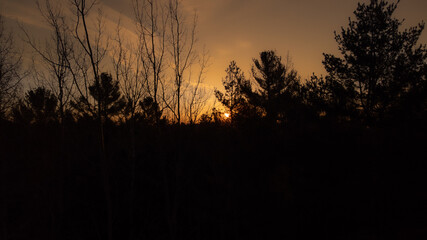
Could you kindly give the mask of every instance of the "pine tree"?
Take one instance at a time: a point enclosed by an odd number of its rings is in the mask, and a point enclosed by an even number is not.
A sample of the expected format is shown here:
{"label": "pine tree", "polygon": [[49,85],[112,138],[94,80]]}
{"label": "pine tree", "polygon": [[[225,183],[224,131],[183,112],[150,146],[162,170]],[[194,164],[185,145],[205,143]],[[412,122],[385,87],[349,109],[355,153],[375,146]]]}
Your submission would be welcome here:
{"label": "pine tree", "polygon": [[126,103],[120,92],[119,83],[117,80],[113,80],[111,75],[106,73],[101,73],[99,81],[94,81],[89,87],[89,92],[95,101],[95,104],[88,105],[86,99],[81,99],[77,102],[72,102],[72,106],[84,117],[89,117],[96,118],[98,115],[98,106],[100,109],[100,115],[103,120],[109,120],[113,117],[121,113],[122,110],[124,110]]}
{"label": "pine tree", "polygon": [[27,92],[25,98],[18,103],[13,109],[12,114],[15,122],[19,122],[29,124],[35,124],[44,125],[58,121],[58,101],[56,97],[48,90],[42,87],[34,89]]}
{"label": "pine tree", "polygon": [[[408,105],[408,99],[413,99],[409,105],[413,106],[425,102],[420,91],[425,91],[426,81],[426,66],[427,52],[425,46],[416,44],[424,28],[424,22],[414,27],[400,31],[403,21],[392,17],[399,3],[391,3],[381,0],[371,0],[369,4],[359,3],[357,8],[354,12],[355,20],[350,19],[348,28],[342,28],[340,34],[335,33],[335,39],[338,44],[342,57],[336,57],[331,54],[325,54],[323,63],[328,74],[327,78],[331,85],[337,86],[347,97],[342,103],[360,112],[363,119],[370,123],[377,119],[382,119],[396,113],[396,109],[404,109],[403,105]],[[335,94],[336,99],[339,94]]]}
{"label": "pine tree", "polygon": [[231,120],[233,121],[235,116],[238,111],[240,105],[244,104],[244,100],[242,92],[241,87],[242,82],[246,81],[244,75],[241,70],[237,65],[235,61],[232,61],[229,66],[226,70],[226,77],[222,80],[225,91],[226,92],[222,92],[218,90],[215,90],[215,95],[219,102],[221,102],[227,109],[230,115]]}
{"label": "pine tree", "polygon": [[245,96],[251,105],[255,106],[263,111],[267,120],[272,121],[283,121],[287,119],[292,107],[296,104],[295,100],[297,99],[299,91],[299,78],[297,72],[291,68],[290,64],[286,65],[282,63],[281,57],[277,56],[274,51],[265,51],[260,53],[260,60],[256,59],[253,60],[254,64],[252,71],[252,75],[256,83],[254,90],[250,81],[242,81],[240,86]]}
{"label": "pine tree", "polygon": [[[123,109],[125,105],[125,102],[120,92],[119,86],[119,82],[117,80],[113,80],[111,75],[106,73],[101,73],[100,81],[95,81],[89,88],[90,93],[97,102],[99,102],[99,106],[101,109],[101,115],[105,120],[120,113]],[[101,86],[97,86],[98,83]]]}
{"label": "pine tree", "polygon": [[154,125],[160,123],[162,112],[159,107],[158,103],[155,102],[154,98],[150,97],[146,97],[142,100],[144,101],[139,102],[140,108],[141,106],[142,113],[141,117],[144,122],[150,125]]}

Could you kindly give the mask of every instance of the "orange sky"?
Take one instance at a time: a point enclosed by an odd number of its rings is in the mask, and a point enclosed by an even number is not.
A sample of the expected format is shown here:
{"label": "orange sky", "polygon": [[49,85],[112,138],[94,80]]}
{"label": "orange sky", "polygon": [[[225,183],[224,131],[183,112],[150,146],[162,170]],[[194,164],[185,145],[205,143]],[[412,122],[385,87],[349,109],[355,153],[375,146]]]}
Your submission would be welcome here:
{"label": "orange sky", "polygon": [[[197,10],[199,16],[198,29],[200,46],[204,45],[209,51],[211,58],[211,64],[204,83],[212,87],[221,88],[221,80],[230,61],[235,59],[248,77],[253,57],[257,57],[260,51],[274,49],[284,57],[289,53],[296,69],[303,78],[308,78],[313,72],[319,74],[325,73],[321,64],[323,52],[336,53],[337,49],[333,34],[334,30],[339,30],[341,26],[346,26],[359,1],[355,0],[182,0],[188,13]],[[3,0],[0,4],[1,12],[6,18],[8,25],[14,28],[16,19],[22,22],[29,28],[38,29],[34,32],[43,31],[43,23],[36,9],[34,0]],[[113,26],[116,20],[121,16],[124,25],[130,29],[133,16],[131,0],[101,0],[108,21],[107,26]],[[397,10],[397,17],[406,19],[405,27],[412,26],[421,21],[427,21],[427,0],[402,0]],[[427,35],[424,31],[420,43],[427,43]]]}

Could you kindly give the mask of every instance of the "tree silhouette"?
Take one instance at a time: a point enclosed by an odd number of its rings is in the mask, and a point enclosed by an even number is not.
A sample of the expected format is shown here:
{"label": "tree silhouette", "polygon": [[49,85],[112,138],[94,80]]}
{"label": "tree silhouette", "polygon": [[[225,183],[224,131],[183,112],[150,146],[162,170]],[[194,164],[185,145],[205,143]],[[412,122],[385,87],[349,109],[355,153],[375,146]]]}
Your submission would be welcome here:
{"label": "tree silhouette", "polygon": [[[427,54],[425,46],[417,46],[417,42],[424,28],[424,22],[400,32],[399,28],[404,22],[393,17],[398,4],[380,0],[371,0],[369,4],[359,3],[355,13],[356,20],[349,19],[349,27],[341,29],[341,34],[335,33],[335,39],[338,44],[342,57],[336,57],[331,54],[325,54],[323,63],[328,74],[328,78],[339,91],[335,94],[335,98],[340,98],[339,94],[356,97],[347,100],[342,104],[349,104],[360,110],[364,119],[371,123],[374,119],[383,118],[390,114],[394,109],[420,89],[425,89],[425,74]],[[418,105],[425,100],[417,97],[412,103]]]}
{"label": "tree silhouette", "polygon": [[[89,91],[91,96],[95,99],[96,103],[94,106],[88,107],[83,98],[76,102],[71,103],[81,115],[86,116],[96,117],[98,112],[99,111],[103,120],[111,120],[111,118],[121,113],[121,111],[126,107],[126,103],[122,96],[120,92],[118,80],[113,80],[111,75],[106,73],[101,73],[100,77],[100,81],[94,81],[89,87]],[[98,107],[100,108],[98,111]]]}
{"label": "tree silhouette", "polygon": [[6,113],[11,107],[15,99],[17,92],[19,84],[22,78],[21,68],[22,64],[22,58],[20,54],[16,52],[15,43],[12,33],[7,30],[4,25],[3,19],[0,13],[0,119],[5,118]]}
{"label": "tree silhouette", "polygon": [[22,25],[21,28],[25,36],[24,40],[39,58],[42,65],[41,72],[35,71],[43,80],[47,80],[51,90],[58,100],[58,108],[60,121],[63,122],[68,107],[73,83],[70,74],[70,67],[68,62],[71,57],[73,49],[73,44],[71,40],[71,35],[60,5],[52,4],[51,0],[45,0],[41,4],[38,0],[36,3],[40,13],[46,22],[51,34],[45,41],[45,43],[43,47],[36,42],[30,35],[28,31]]}
{"label": "tree silhouette", "polygon": [[145,0],[133,0],[134,11],[135,15],[135,22],[137,29],[139,38],[138,39],[138,47],[140,50],[140,57],[143,62],[143,70],[147,78],[147,84],[146,88],[155,104],[160,106],[159,100],[162,81],[162,76],[165,69],[166,42],[167,38],[166,36],[167,32],[167,22],[169,18],[168,12],[165,5],[161,1]]}
{"label": "tree silhouette", "polygon": [[180,124],[182,120],[183,98],[185,94],[186,77],[185,74],[190,73],[191,68],[194,64],[197,56],[196,49],[197,31],[197,14],[194,14],[192,21],[188,21],[183,13],[182,2],[178,0],[171,0],[168,5],[169,15],[169,40],[172,63],[174,91],[171,104],[166,103],[174,116],[177,123]]}
{"label": "tree silhouette", "polygon": [[139,105],[143,98],[144,97],[147,78],[145,71],[140,70],[144,65],[143,58],[138,50],[133,48],[129,49],[126,46],[130,45],[123,36],[122,31],[122,27],[119,22],[117,26],[115,42],[117,46],[112,50],[113,54],[112,61],[114,69],[114,76],[119,83],[119,86],[124,98],[126,99],[125,116],[126,121],[130,122],[134,121],[136,115],[139,110]]}
{"label": "tree silhouette", "polygon": [[265,116],[268,121],[281,121],[285,120],[295,102],[296,97],[299,95],[299,79],[296,71],[291,68],[290,64],[286,65],[282,63],[281,57],[277,56],[274,51],[265,51],[260,53],[260,60],[256,59],[253,60],[254,64],[252,70],[252,74],[257,84],[255,89],[252,88],[252,84],[248,81],[241,81],[240,87],[245,96],[249,101],[250,104],[263,110]]}
{"label": "tree silhouette", "polygon": [[[93,76],[94,84],[98,89],[94,90],[97,92],[98,98],[96,110],[96,117],[98,121],[99,131],[99,151],[101,171],[106,204],[106,210],[107,214],[106,223],[107,239],[112,240],[113,238],[113,212],[109,174],[110,163],[107,161],[107,157],[105,145],[104,122],[106,118],[106,111],[108,105],[101,106],[103,100],[107,100],[103,94],[108,92],[101,89],[104,84],[101,84],[100,69],[100,65],[105,56],[108,48],[102,47],[102,43],[105,42],[104,36],[104,19],[102,15],[102,11],[98,8],[98,17],[96,21],[96,35],[89,34],[88,25],[88,17],[93,7],[100,2],[96,0],[70,0],[71,10],[75,13],[74,36],[78,42],[84,55],[83,60],[89,58]],[[86,95],[81,94],[80,103],[87,103],[86,107],[90,107]],[[84,86],[86,87],[87,80],[91,78],[84,78]],[[88,71],[83,71],[85,76],[87,76]],[[84,65],[82,69],[89,70]],[[92,96],[94,91],[89,89]],[[76,88],[80,89],[77,83]]]}
{"label": "tree silhouette", "polygon": [[25,98],[18,103],[13,110],[13,117],[15,121],[28,124],[37,124],[44,125],[58,121],[58,112],[57,105],[58,101],[54,94],[42,87],[40,87],[33,90],[29,90],[26,94]]}
{"label": "tree silhouette", "polygon": [[159,106],[154,100],[152,97],[145,97],[139,104],[142,110],[142,120],[146,123],[150,125],[153,125],[158,123],[158,119],[160,119],[162,114],[162,112],[159,108]]}
{"label": "tree silhouette", "polygon": [[95,81],[89,88],[90,93],[99,104],[97,105],[101,108],[100,111],[104,119],[110,119],[110,117],[114,116],[120,113],[124,106],[125,106],[125,102],[121,95],[118,81],[113,80],[111,75],[106,73],[101,73],[100,81]]}
{"label": "tree silhouette", "polygon": [[225,91],[224,93],[218,90],[215,90],[215,97],[227,108],[230,115],[231,120],[234,120],[235,115],[238,111],[239,106],[243,104],[245,100],[241,88],[242,82],[246,81],[243,73],[237,65],[235,61],[232,61],[229,66],[226,70],[226,77],[222,80]]}
{"label": "tree silhouette", "polygon": [[349,118],[357,116],[356,106],[354,100],[356,96],[355,92],[351,90],[353,85],[347,86],[330,76],[320,77],[314,75],[302,85],[301,92],[303,96],[303,102],[315,119],[316,118],[326,116],[330,119],[334,119],[340,121],[349,119]]}

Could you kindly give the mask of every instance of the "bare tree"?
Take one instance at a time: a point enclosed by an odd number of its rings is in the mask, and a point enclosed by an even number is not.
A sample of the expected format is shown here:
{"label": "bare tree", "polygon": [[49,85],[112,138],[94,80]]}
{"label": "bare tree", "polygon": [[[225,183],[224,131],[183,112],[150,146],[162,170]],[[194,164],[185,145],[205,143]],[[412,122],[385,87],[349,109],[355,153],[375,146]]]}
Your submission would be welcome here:
{"label": "bare tree", "polygon": [[123,39],[122,28],[119,21],[116,31],[116,36],[114,40],[115,44],[112,50],[112,60],[115,76],[119,83],[127,103],[125,116],[133,119],[137,111],[140,102],[145,95],[145,91],[144,87],[146,86],[148,77],[144,69],[144,60],[138,47],[135,51],[135,46],[130,42]]}
{"label": "bare tree", "polygon": [[169,12],[170,18],[169,22],[170,38],[170,44],[172,60],[171,67],[172,65],[174,87],[173,100],[172,104],[169,104],[169,108],[173,114],[177,123],[180,124],[182,120],[181,118],[182,106],[182,100],[184,93],[184,87],[186,76],[191,66],[195,62],[196,58],[195,46],[196,40],[197,14],[194,14],[192,22],[188,22],[184,13],[183,12],[181,4],[181,0],[169,0]]}
{"label": "bare tree", "polygon": [[[86,102],[90,102],[89,97],[88,88],[91,82],[99,82],[100,78],[100,65],[106,55],[108,47],[108,40],[105,38],[103,12],[98,8],[98,15],[96,19],[94,31],[89,31],[88,20],[89,14],[98,3],[98,0],[70,0],[72,10],[75,14],[75,19],[73,35],[81,48],[79,49],[75,48],[73,58],[73,63],[75,66],[76,72],[73,74],[80,77],[83,77],[84,82],[79,84],[79,91]],[[97,102],[94,104],[99,105],[101,103]],[[100,114],[98,111],[97,115],[99,118]],[[92,77],[90,77],[90,72],[92,72]],[[98,105],[97,109],[101,109]]]}
{"label": "bare tree", "polygon": [[208,52],[204,51],[199,57],[198,62],[199,67],[197,75],[194,82],[192,82],[190,77],[186,95],[185,93],[185,106],[184,104],[185,112],[185,116],[190,124],[195,124],[205,108],[209,97],[208,92],[203,86],[203,81],[205,77],[206,72],[209,65],[209,56]]}
{"label": "bare tree", "polygon": [[[101,94],[100,71],[100,62],[104,59],[108,46],[102,46],[102,42],[104,34],[102,13],[99,9],[96,25],[97,30],[94,36],[89,33],[87,18],[91,11],[98,2],[97,0],[70,0],[71,5],[71,9],[75,14],[75,20],[74,37],[79,43],[85,54],[89,59],[92,70],[94,82],[97,89],[95,91]],[[104,137],[104,120],[102,114],[102,98],[98,98],[97,103],[97,118],[99,123],[100,143],[100,162],[106,203],[107,219],[107,239],[109,240],[113,239],[113,221],[112,202],[110,180],[110,164],[107,160]]]}
{"label": "bare tree", "polygon": [[0,14],[0,119],[5,116],[6,112],[9,110],[12,105],[17,93],[19,84],[23,78],[22,69],[22,58],[20,54],[16,51],[14,44],[14,39],[12,33],[6,30],[2,16]]}
{"label": "bare tree", "polygon": [[73,53],[73,42],[69,27],[67,24],[65,15],[60,5],[54,4],[49,0],[44,0],[40,3],[38,0],[36,3],[40,13],[44,19],[51,33],[45,41],[44,46],[37,43],[30,35],[26,29],[22,26],[21,27],[25,35],[24,41],[29,45],[41,60],[41,64],[37,64],[36,69],[44,66],[41,71],[36,71],[36,75],[41,75],[43,79],[47,84],[58,101],[57,109],[59,114],[59,121],[61,125],[61,134],[58,140],[60,143],[60,160],[55,163],[55,170],[52,174],[52,182],[56,183],[53,185],[51,191],[58,193],[53,197],[47,193],[47,200],[51,202],[49,205],[52,210],[51,218],[52,230],[52,236],[60,238],[63,219],[63,192],[65,159],[64,146],[64,121],[66,108],[69,107],[72,91],[75,82],[70,73],[70,66],[69,62]]}
{"label": "bare tree", "polygon": [[[136,47],[129,41],[125,41],[123,37],[121,24],[119,20],[116,31],[116,35],[114,47],[112,51],[112,61],[116,77],[119,82],[126,101],[126,106],[124,114],[126,123],[129,123],[130,129],[130,176],[129,213],[129,239],[134,239],[134,233],[133,219],[134,214],[134,203],[135,181],[136,174],[135,170],[136,166],[136,154],[135,131],[135,118],[142,99],[146,94],[145,89],[148,79],[145,58],[141,47]],[[139,39],[138,46],[141,44],[141,39]]]}
{"label": "bare tree", "polygon": [[37,1],[37,6],[51,31],[51,35],[46,41],[44,47],[39,46],[34,39],[31,38],[27,30],[21,27],[26,37],[24,41],[32,48],[41,59],[47,71],[38,73],[49,80],[48,84],[58,100],[59,106],[60,121],[62,124],[65,113],[65,108],[70,99],[73,83],[72,79],[69,76],[69,68],[68,59],[70,59],[73,48],[73,44],[71,40],[71,36],[69,30],[66,20],[61,8],[57,5],[53,6],[50,0],[44,0],[42,5]]}
{"label": "bare tree", "polygon": [[[87,55],[83,49],[74,46],[69,59],[67,59],[67,63],[69,68],[69,71],[72,77],[75,88],[77,92],[72,94],[72,99],[71,104],[73,108],[79,108],[75,105],[83,105],[89,112],[91,116],[97,116],[96,109],[93,108],[96,104],[94,99],[90,97],[89,87],[94,78],[91,75],[91,66],[90,61]],[[78,114],[82,114],[80,111]]]}
{"label": "bare tree", "polygon": [[153,99],[155,105],[159,105],[159,92],[162,88],[160,87],[165,67],[166,38],[168,17],[169,19],[169,13],[161,1],[151,0],[133,0],[134,5],[137,29],[139,36],[138,43],[138,47],[141,54],[141,62],[144,63],[145,68],[144,69],[149,81],[147,81],[147,89],[149,94]]}
{"label": "bare tree", "polygon": [[[11,110],[13,104],[18,91],[19,84],[23,76],[21,70],[22,58],[15,48],[12,32],[7,31],[4,25],[2,15],[0,15],[0,120],[5,117],[7,111]],[[0,205],[2,214],[0,217],[1,232],[2,239],[9,239],[8,228],[8,216],[9,216],[6,196],[7,198],[7,192],[6,167],[7,157],[0,162],[0,196]]]}

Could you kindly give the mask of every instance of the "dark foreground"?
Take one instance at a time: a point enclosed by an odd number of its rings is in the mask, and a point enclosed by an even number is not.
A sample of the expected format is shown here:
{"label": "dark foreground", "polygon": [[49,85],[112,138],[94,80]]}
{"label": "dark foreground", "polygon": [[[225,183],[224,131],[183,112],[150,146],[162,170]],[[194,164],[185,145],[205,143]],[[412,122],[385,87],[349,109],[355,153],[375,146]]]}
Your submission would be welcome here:
{"label": "dark foreground", "polygon": [[69,125],[62,132],[60,127],[31,127],[2,123],[0,127],[1,190],[0,197],[1,239],[108,239],[109,234],[115,239],[306,239],[427,239],[427,195],[426,126],[422,124],[391,127],[366,128],[325,123],[312,126],[273,127],[257,126],[237,128],[217,125],[147,127],[137,126],[134,139],[128,126],[105,126],[105,165],[100,157],[99,140],[96,124]]}

